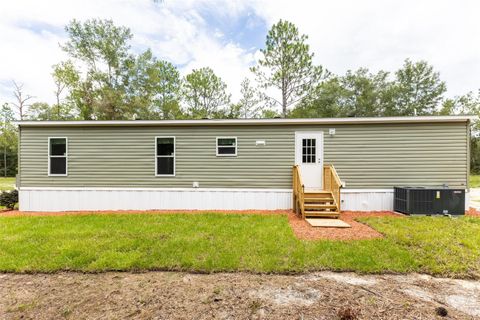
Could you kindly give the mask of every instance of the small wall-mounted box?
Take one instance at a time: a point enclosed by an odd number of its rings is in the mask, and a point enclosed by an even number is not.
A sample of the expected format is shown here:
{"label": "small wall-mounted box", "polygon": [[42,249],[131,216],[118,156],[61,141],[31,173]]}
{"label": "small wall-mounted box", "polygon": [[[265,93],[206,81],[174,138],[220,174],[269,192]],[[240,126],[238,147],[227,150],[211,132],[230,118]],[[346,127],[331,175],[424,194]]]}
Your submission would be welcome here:
{"label": "small wall-mounted box", "polygon": [[192,185],[193,188],[199,188],[199,182],[195,181],[194,181]]}
{"label": "small wall-mounted box", "polygon": [[336,131],[335,128],[329,128],[329,134],[330,136],[334,136]]}
{"label": "small wall-mounted box", "polygon": [[255,145],[258,146],[264,146],[266,145],[266,141],[264,140],[256,140]]}

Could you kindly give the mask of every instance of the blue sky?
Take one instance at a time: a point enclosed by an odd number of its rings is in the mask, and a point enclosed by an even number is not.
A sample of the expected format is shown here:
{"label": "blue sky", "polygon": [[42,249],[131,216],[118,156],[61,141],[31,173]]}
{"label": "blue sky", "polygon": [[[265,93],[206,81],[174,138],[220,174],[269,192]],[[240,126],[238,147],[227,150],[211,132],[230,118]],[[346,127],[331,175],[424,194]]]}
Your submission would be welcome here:
{"label": "blue sky", "polygon": [[64,26],[72,19],[107,18],[130,28],[134,34],[133,49],[138,52],[150,47],[157,57],[177,64],[183,76],[194,68],[209,66],[226,82],[234,99],[238,98],[239,85],[243,78],[252,77],[249,69],[259,57],[268,30],[278,19],[286,19],[295,23],[302,33],[308,34],[311,47],[315,54],[315,63],[323,65],[335,73],[343,73],[347,70],[366,67],[376,72],[381,69],[393,71],[400,67],[405,58],[424,59],[432,63],[447,83],[449,96],[458,95],[480,88],[480,20],[477,16],[480,9],[479,1],[461,0],[406,0],[402,1],[384,0],[338,0],[334,1],[280,0],[166,0],[157,2],[150,0],[92,0],[46,1],[19,0],[0,2],[0,103],[13,101],[11,80],[25,83],[25,92],[36,97],[32,101],[54,102],[51,66],[67,57],[58,46],[65,41]]}

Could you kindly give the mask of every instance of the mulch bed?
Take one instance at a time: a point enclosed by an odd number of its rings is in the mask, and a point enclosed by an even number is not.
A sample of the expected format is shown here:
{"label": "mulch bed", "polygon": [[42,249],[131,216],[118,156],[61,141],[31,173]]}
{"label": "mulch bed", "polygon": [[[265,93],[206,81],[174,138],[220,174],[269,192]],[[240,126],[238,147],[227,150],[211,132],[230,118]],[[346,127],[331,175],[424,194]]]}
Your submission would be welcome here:
{"label": "mulch bed", "polygon": [[467,217],[468,216],[480,217],[480,212],[477,208],[471,207],[470,207],[468,211],[466,213]]}
{"label": "mulch bed", "polygon": [[394,213],[389,211],[367,212],[357,212],[347,211],[340,214],[340,219],[351,225],[351,228],[314,228],[304,220],[293,213],[289,213],[289,221],[295,234],[299,239],[308,240],[356,240],[382,238],[384,236],[374,229],[355,220],[362,217],[383,217],[387,216],[394,217],[402,217],[403,215]]}

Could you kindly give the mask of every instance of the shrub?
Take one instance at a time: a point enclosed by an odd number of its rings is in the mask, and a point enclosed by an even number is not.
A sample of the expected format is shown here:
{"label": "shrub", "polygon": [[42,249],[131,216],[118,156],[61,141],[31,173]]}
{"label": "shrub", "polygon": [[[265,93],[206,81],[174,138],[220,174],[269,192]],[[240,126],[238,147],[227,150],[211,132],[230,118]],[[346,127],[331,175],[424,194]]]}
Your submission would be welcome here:
{"label": "shrub", "polygon": [[4,206],[9,209],[14,209],[15,206],[18,201],[18,192],[17,190],[14,190],[10,191],[5,191],[0,194],[0,205],[3,206]]}

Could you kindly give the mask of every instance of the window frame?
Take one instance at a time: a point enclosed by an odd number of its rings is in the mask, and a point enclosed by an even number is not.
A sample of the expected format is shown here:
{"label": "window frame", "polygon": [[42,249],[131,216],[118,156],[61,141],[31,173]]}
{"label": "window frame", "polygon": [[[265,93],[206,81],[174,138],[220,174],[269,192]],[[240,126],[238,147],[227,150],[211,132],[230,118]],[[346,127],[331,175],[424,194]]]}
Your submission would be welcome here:
{"label": "window frame", "polygon": [[[236,136],[235,137],[231,136],[223,136],[219,137],[216,137],[216,156],[219,157],[236,157],[238,153],[238,140]],[[235,153],[233,154],[219,154],[218,149],[219,147],[219,143],[218,145],[219,139],[235,139]],[[221,147],[229,147],[231,148],[233,146],[220,146]]]}
{"label": "window frame", "polygon": [[[155,166],[155,177],[175,177],[176,175],[176,137],[174,136],[155,136],[154,140],[155,146],[154,156]],[[173,138],[173,144],[174,144],[173,148],[173,174],[158,174],[158,158],[160,157],[164,157],[164,158],[168,157],[172,157],[172,156],[158,156],[157,153],[158,145],[157,140],[160,138]]]}
{"label": "window frame", "polygon": [[[68,149],[69,144],[68,141],[68,137],[48,137],[48,176],[55,177],[69,176],[68,175],[68,158],[69,154]],[[66,171],[65,169],[65,174],[52,174],[51,171],[51,160],[52,156],[54,158],[65,158],[66,164],[65,162]],[[66,148],[64,156],[52,155],[51,154],[51,140],[53,139],[65,139],[65,148]]]}

